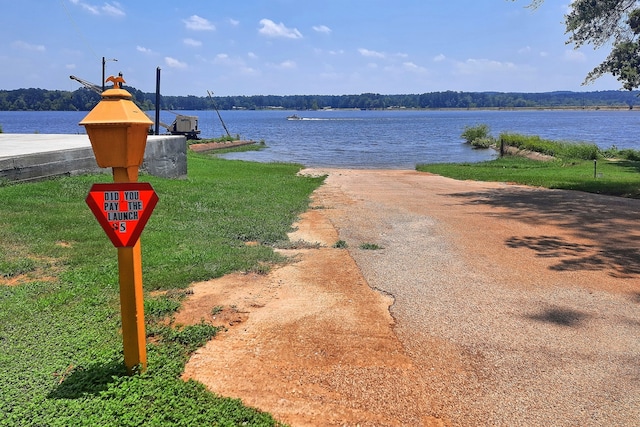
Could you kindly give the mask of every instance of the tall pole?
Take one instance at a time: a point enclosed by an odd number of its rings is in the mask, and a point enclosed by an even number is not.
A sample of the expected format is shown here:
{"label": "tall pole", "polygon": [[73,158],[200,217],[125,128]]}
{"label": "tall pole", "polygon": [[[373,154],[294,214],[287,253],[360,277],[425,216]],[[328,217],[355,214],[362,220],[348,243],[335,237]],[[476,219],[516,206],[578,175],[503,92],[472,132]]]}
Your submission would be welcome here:
{"label": "tall pole", "polygon": [[154,134],[159,136],[160,116],[160,80],[161,68],[157,66],[156,75],[156,88],[155,111],[155,130]]}
{"label": "tall pole", "polygon": [[102,90],[104,93],[105,89],[105,67],[106,61],[104,55],[102,58]]}
{"label": "tall pole", "polygon": [[112,61],[117,62],[118,60],[114,58],[110,59],[106,59],[103,55],[102,60],[102,90],[104,93],[105,89],[105,75],[106,61]]}

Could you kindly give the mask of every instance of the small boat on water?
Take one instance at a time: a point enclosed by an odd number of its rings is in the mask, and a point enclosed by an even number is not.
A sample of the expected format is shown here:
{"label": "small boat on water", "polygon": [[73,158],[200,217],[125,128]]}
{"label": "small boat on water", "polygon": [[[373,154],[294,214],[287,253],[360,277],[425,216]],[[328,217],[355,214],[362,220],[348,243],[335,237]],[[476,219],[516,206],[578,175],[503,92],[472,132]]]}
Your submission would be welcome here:
{"label": "small boat on water", "polygon": [[287,120],[302,120],[302,118],[295,114],[289,116],[287,116]]}

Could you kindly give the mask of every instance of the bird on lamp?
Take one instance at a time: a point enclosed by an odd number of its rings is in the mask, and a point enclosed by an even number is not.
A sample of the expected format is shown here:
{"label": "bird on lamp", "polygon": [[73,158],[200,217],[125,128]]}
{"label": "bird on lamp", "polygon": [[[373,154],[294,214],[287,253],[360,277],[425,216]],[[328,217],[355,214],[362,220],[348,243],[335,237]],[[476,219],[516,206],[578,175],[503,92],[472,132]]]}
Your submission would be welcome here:
{"label": "bird on lamp", "polygon": [[110,76],[105,80],[108,82],[113,82],[114,86],[114,89],[117,88],[119,89],[122,88],[122,83],[126,83],[122,75],[117,76],[119,77]]}

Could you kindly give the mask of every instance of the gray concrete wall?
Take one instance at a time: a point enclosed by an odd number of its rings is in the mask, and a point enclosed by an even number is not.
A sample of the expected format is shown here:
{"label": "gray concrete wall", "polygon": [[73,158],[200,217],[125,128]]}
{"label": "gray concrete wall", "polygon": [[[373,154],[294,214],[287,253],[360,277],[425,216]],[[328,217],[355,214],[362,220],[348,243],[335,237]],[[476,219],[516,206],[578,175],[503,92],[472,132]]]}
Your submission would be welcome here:
{"label": "gray concrete wall", "polygon": [[[62,148],[55,151],[55,141],[47,140],[47,146],[40,152],[30,152],[22,153],[15,151],[7,155],[0,157],[0,179],[5,179],[11,181],[25,181],[36,180],[59,176],[66,176],[97,172],[111,172],[111,168],[102,169],[97,166],[93,152],[87,136],[86,140],[87,146],[80,146],[73,148]],[[142,169],[152,175],[167,178],[182,178],[187,176],[186,145],[186,138],[182,136],[161,135],[148,137]],[[37,144],[37,136],[31,136],[29,151],[33,151],[33,144]],[[59,147],[65,147],[65,143],[60,143]],[[58,137],[64,140],[64,135]],[[71,136],[77,139],[77,135]],[[4,137],[9,137],[5,133]]]}
{"label": "gray concrete wall", "polygon": [[142,169],[152,175],[167,178],[183,178],[187,176],[187,148],[185,136],[153,136],[148,138]]}

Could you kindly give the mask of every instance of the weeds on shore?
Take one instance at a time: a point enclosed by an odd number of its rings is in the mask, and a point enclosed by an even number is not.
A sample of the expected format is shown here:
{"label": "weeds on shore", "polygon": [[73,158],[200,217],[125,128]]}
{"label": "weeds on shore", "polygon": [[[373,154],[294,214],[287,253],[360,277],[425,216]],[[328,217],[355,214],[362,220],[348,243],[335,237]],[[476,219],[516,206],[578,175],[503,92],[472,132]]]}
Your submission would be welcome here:
{"label": "weeds on shore", "polygon": [[475,148],[498,148],[502,145],[519,149],[543,154],[565,160],[593,160],[602,158],[640,161],[640,151],[631,149],[619,149],[614,145],[607,149],[602,150],[596,144],[588,143],[556,141],[542,138],[536,135],[528,135],[506,132],[501,133],[497,139],[490,134],[490,127],[484,124],[474,126],[465,126],[461,137]]}
{"label": "weeds on shore", "polygon": [[359,247],[360,249],[367,250],[378,250],[383,249],[382,247],[374,243],[362,243]]}
{"label": "weeds on shore", "polygon": [[505,156],[488,162],[452,164],[420,164],[416,166],[417,170],[441,175],[457,179],[484,181],[500,181],[551,188],[575,190],[594,193],[634,198],[640,198],[640,151],[628,149],[621,150],[614,146],[603,151],[594,144],[576,143],[548,140],[538,137],[503,132],[497,140],[488,135],[488,126],[480,125],[473,128],[466,128],[462,136],[471,144],[482,139],[494,139],[490,146],[498,150],[501,144],[521,150],[545,154],[552,157],[550,161],[540,161],[518,156]]}
{"label": "weeds on shore", "polygon": [[187,140],[187,145],[197,144],[210,143],[223,143],[232,142],[240,140],[240,135],[236,134],[235,136],[227,135],[223,135],[219,137],[202,139],[191,139]]}
{"label": "weeds on shore", "polygon": [[342,240],[339,240],[335,242],[332,247],[335,248],[340,249],[344,249],[348,248],[348,245],[346,241]]}

